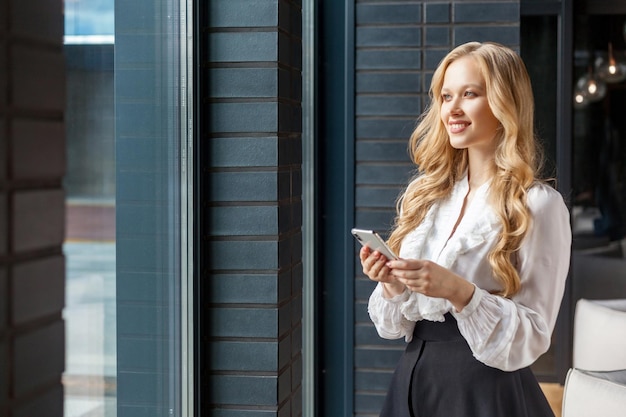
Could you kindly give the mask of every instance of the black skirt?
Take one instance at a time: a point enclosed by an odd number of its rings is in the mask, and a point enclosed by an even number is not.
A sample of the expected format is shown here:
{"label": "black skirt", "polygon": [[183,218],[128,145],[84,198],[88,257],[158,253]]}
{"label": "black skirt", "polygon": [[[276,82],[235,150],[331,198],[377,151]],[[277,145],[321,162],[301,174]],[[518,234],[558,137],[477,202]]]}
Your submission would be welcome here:
{"label": "black skirt", "polygon": [[416,324],[412,340],[408,345],[396,368],[380,417],[555,417],[532,371],[528,368],[507,372],[487,366],[475,359],[467,343],[460,333],[455,318],[450,314],[446,314],[444,322],[421,321]]}

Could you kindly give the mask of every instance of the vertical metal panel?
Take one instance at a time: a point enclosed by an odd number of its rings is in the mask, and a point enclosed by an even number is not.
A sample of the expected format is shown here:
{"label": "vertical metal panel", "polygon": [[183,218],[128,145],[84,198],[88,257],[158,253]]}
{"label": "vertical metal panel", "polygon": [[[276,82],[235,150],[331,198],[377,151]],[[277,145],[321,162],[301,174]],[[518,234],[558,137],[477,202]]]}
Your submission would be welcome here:
{"label": "vertical metal panel", "polygon": [[194,220],[195,216],[194,195],[195,180],[194,167],[194,136],[195,132],[194,127],[195,90],[194,85],[194,56],[195,52],[194,41],[194,0],[180,0],[180,56],[179,60],[180,68],[180,155],[181,161],[180,186],[182,191],[180,200],[181,260],[181,292],[180,312],[181,326],[181,417],[193,417],[195,413],[194,398],[195,390],[194,377],[195,362],[194,337],[195,294],[194,247],[196,243],[194,236]]}
{"label": "vertical metal panel", "polygon": [[[574,6],[572,0],[562,0],[559,23],[559,61],[560,65],[557,82],[557,112],[559,119],[557,126],[557,141],[556,145],[558,190],[565,196],[570,195],[572,187],[572,104],[573,40],[573,12]],[[573,329],[572,319],[573,315],[573,303],[571,279],[568,279],[559,317],[556,324],[556,340],[561,341],[556,345],[555,354],[557,359],[556,370],[558,381],[563,384],[568,370],[571,365]]]}
{"label": "vertical metal panel", "polygon": [[324,170],[320,172],[321,185],[324,194],[321,203],[320,229],[321,235],[319,252],[321,256],[322,286],[321,337],[324,342],[320,360],[322,368],[320,387],[322,393],[320,415],[331,416],[349,416],[353,414],[353,380],[354,314],[353,310],[354,290],[354,258],[352,238],[349,233],[354,217],[354,51],[354,2],[346,0],[342,2],[325,2],[320,5],[323,39],[333,40],[324,43],[321,53],[320,107],[324,109],[320,117],[320,154],[323,158]]}
{"label": "vertical metal panel", "polygon": [[317,328],[318,322],[317,295],[317,270],[316,247],[315,243],[317,238],[317,195],[316,178],[318,174],[317,161],[317,96],[316,92],[317,82],[317,7],[315,0],[303,0],[302,5],[302,18],[303,22],[302,33],[303,64],[302,73],[302,121],[303,125],[302,138],[302,204],[303,216],[302,233],[303,247],[302,251],[303,273],[303,338],[302,345],[303,365],[302,416],[312,417],[316,415],[318,402],[317,389],[318,374],[317,369]]}

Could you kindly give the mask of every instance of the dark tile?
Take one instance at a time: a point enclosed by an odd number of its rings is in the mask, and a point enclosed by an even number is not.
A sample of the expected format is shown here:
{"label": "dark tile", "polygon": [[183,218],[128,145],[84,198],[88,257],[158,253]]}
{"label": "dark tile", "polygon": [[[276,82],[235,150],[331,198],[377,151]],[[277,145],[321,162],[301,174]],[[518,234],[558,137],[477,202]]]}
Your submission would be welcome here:
{"label": "dark tile", "polygon": [[279,70],[275,68],[214,68],[209,71],[208,75],[209,83],[207,83],[208,90],[207,94],[211,97],[216,98],[248,98],[255,97],[259,98],[276,97],[278,94],[278,74]]}
{"label": "dark tile", "polygon": [[32,0],[27,2],[18,0],[10,0],[11,6],[10,5],[11,14],[10,18],[12,22],[20,22],[11,26],[11,31],[14,36],[24,37],[52,43],[58,46],[63,45],[64,23],[63,9],[59,3],[45,0]]}
{"label": "dark tile", "polygon": [[359,139],[389,139],[408,140],[416,125],[416,120],[421,109],[415,113],[415,117],[395,118],[391,119],[382,117],[366,117],[357,118],[356,123],[356,134]]}
{"label": "dark tile", "polygon": [[247,32],[220,32],[208,34],[207,50],[207,55],[210,62],[243,62],[264,61],[275,62],[279,59],[278,36],[277,32]]}
{"label": "dark tile", "polygon": [[208,10],[208,26],[215,28],[246,27],[274,27],[278,25],[279,7],[279,0],[230,0],[226,1],[209,2]]}
{"label": "dark tile", "polygon": [[211,241],[206,247],[205,255],[210,266],[215,270],[268,270],[272,271],[278,269],[278,242],[270,240],[262,241]]}
{"label": "dark tile", "polygon": [[276,274],[262,273],[249,274],[231,273],[213,273],[203,278],[203,287],[206,288],[206,302],[211,303],[238,304],[278,304],[282,299],[281,294],[284,280],[278,278]]}
{"label": "dark tile", "polygon": [[372,347],[364,348],[357,348],[355,350],[355,368],[384,369],[393,369],[396,365],[400,356],[402,353],[402,349],[392,350],[389,349],[385,350]]}
{"label": "dark tile", "polygon": [[358,70],[369,69],[402,69],[417,70],[421,68],[421,50],[417,49],[405,49],[401,50],[391,49],[366,49],[357,50],[356,55],[356,67]]}
{"label": "dark tile", "polygon": [[372,4],[356,2],[356,21],[357,25],[374,24],[398,24],[421,23],[421,4]]}
{"label": "dark tile", "polygon": [[391,381],[392,372],[388,371],[361,370],[355,372],[355,389],[361,391],[386,391]]}
{"label": "dark tile", "polygon": [[13,197],[12,212],[13,223],[12,227],[13,251],[18,252],[61,245],[64,239],[65,231],[65,196],[63,190],[26,191],[15,193]]}
{"label": "dark tile", "polygon": [[395,202],[404,187],[399,186],[397,187],[384,187],[368,186],[366,187],[358,187],[356,190],[356,206],[360,208],[378,208],[393,209],[395,206]]}
{"label": "dark tile", "polygon": [[278,392],[278,378],[274,376],[231,375],[213,375],[209,377],[207,391],[210,397],[206,400],[212,403],[230,405],[271,406],[275,406],[277,402]]}
{"label": "dark tile", "polygon": [[275,172],[218,172],[210,174],[208,180],[208,198],[214,202],[243,201],[256,201],[261,202],[274,201],[278,200],[279,174]]}
{"label": "dark tile", "polygon": [[[13,105],[18,108],[63,112],[65,108],[65,71],[63,54],[59,52],[31,49],[25,46],[14,46],[11,50],[11,64],[12,93]],[[42,72],[42,68],[47,69]]]}
{"label": "dark tile", "polygon": [[421,27],[357,27],[356,32],[356,43],[357,47],[413,47],[421,46]]}
{"label": "dark tile", "polygon": [[451,41],[450,28],[446,27],[425,27],[425,46],[449,46]]}
{"label": "dark tile", "polygon": [[234,207],[230,206],[214,207],[208,210],[207,225],[213,236],[244,236],[267,235],[276,235],[278,231],[278,207],[274,205],[270,206],[254,206]]}
{"label": "dark tile", "polygon": [[52,315],[60,315],[63,309],[65,301],[65,263],[63,255],[48,258],[38,259],[13,265],[12,282],[12,319],[15,324],[21,324],[32,320],[39,319]]}
{"label": "dark tile", "polygon": [[246,338],[277,338],[279,335],[279,310],[275,308],[207,308],[207,315],[208,318],[205,324],[207,331],[207,335],[211,337]]}
{"label": "dark tile", "polygon": [[431,24],[436,23],[450,23],[450,5],[447,3],[425,3],[425,23]]}
{"label": "dark tile", "polygon": [[270,133],[278,131],[278,103],[274,102],[246,102],[242,103],[216,103],[211,106],[210,111],[210,123],[208,127],[211,132],[235,133],[244,132],[253,132]]}
{"label": "dark tile", "polygon": [[29,396],[28,401],[24,401],[19,405],[17,405],[11,415],[13,417],[51,416],[62,416],[64,408],[64,394],[63,387],[59,380],[57,383],[42,392],[38,392],[35,396]]}
{"label": "dark tile", "polygon": [[355,217],[355,225],[362,228],[383,231],[390,230],[395,216],[395,210],[391,208],[387,210],[382,210],[378,209],[374,210],[370,209],[358,210]]}
{"label": "dark tile", "polygon": [[13,133],[12,142],[12,178],[17,179],[38,179],[43,178],[48,179],[64,177],[66,164],[65,129],[63,122],[47,122],[37,121],[15,120],[12,124]]}
{"label": "dark tile", "polygon": [[454,3],[454,23],[500,23],[507,22],[514,23],[519,22],[520,16],[520,6],[519,2],[498,2],[480,3],[469,2],[465,3]]}
{"label": "dark tile", "polygon": [[448,54],[450,50],[448,47],[444,49],[433,49],[425,51],[424,58],[424,65],[425,69],[435,70],[438,66],[442,59]]}
{"label": "dark tile", "polygon": [[[65,366],[65,340],[64,323],[60,320],[15,337],[13,349],[14,355],[13,374],[13,383],[14,395],[18,398],[34,390],[43,388],[59,382]],[[45,347],[45,354],[42,354],[42,347]]]}
{"label": "dark tile", "polygon": [[416,72],[412,73],[378,72],[367,72],[359,71],[356,76],[356,90],[358,94],[363,93],[416,93],[420,91],[420,74]]}
{"label": "dark tile", "polygon": [[357,116],[411,116],[419,114],[420,104],[420,97],[417,95],[378,95],[358,95],[356,98],[356,112]]}
{"label": "dark tile", "polygon": [[358,162],[387,161],[393,162],[398,161],[406,162],[409,158],[408,153],[408,140],[388,140],[384,141],[380,140],[358,140],[356,144],[356,157]]}
{"label": "dark tile", "polygon": [[238,137],[212,138],[206,141],[204,148],[206,151],[206,159],[210,167],[270,167],[279,165],[279,155],[278,144],[284,139],[279,139],[275,136],[267,137]]}
{"label": "dark tile", "polygon": [[278,363],[278,342],[244,341],[216,341],[206,345],[209,363],[207,364],[213,371],[258,372],[277,372],[279,368]]}
{"label": "dark tile", "polygon": [[519,25],[509,26],[478,26],[459,26],[454,28],[454,40],[457,45],[471,41],[476,41],[481,42],[490,41],[497,42],[512,47],[519,45],[520,39]]}

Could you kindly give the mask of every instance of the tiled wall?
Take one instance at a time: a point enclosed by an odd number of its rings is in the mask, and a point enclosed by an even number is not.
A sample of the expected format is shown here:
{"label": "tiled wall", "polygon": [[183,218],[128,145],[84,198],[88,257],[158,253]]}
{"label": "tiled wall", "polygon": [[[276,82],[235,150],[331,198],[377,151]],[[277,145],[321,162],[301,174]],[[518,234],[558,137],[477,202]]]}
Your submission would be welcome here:
{"label": "tiled wall", "polygon": [[[355,222],[357,226],[387,231],[392,222],[396,197],[413,173],[407,152],[408,139],[415,125],[416,119],[427,103],[427,93],[432,73],[441,59],[455,46],[468,41],[495,41],[519,49],[519,1],[391,1],[356,1],[355,13],[356,31],[356,122],[356,147]],[[357,278],[355,292],[355,414],[359,416],[378,416],[393,369],[404,346],[404,341],[385,341],[379,338],[367,314],[367,301],[374,285],[360,274]]]}
{"label": "tiled wall", "polygon": [[201,282],[202,330],[201,350],[202,368],[202,408],[222,417],[247,415],[280,416],[301,416],[301,298],[302,280],[301,205],[301,2],[289,0],[231,0],[203,2],[201,71],[202,105],[200,111],[201,124],[202,240]]}
{"label": "tiled wall", "polygon": [[0,415],[20,417],[40,415],[59,417],[63,416],[63,393],[61,375],[64,369],[64,325],[63,321],[65,260],[62,251],[64,236],[64,194],[61,181],[66,169],[64,121],[65,91],[63,49],[63,2],[39,0],[25,2],[18,0],[1,0],[0,5]]}

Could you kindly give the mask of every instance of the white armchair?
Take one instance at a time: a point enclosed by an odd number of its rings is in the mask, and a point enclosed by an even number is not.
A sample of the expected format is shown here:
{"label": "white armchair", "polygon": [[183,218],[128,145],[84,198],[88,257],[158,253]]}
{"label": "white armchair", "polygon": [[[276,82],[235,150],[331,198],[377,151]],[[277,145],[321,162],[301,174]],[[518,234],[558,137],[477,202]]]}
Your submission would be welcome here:
{"label": "white armchair", "polygon": [[604,300],[594,300],[580,299],[576,305],[574,323],[573,368],[569,370],[565,383],[562,407],[562,417],[613,416],[626,416],[626,299]]}
{"label": "white armchair", "polygon": [[562,417],[621,416],[626,415],[626,370],[594,372],[571,368],[568,373],[565,385],[562,410]]}
{"label": "white armchair", "polygon": [[594,300],[580,299],[576,305],[574,322],[573,363],[573,368],[595,371],[607,371],[621,369],[626,369],[626,299],[606,300]]}

